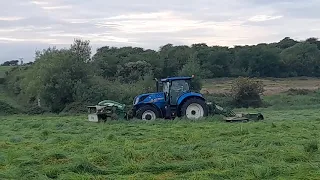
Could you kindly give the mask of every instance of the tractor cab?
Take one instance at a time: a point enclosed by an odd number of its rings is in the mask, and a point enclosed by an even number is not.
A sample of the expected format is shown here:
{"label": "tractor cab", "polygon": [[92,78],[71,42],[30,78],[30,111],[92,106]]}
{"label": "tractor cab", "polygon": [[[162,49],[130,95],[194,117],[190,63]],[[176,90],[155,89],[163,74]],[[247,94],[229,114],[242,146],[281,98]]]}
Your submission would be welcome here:
{"label": "tractor cab", "polygon": [[[171,78],[161,79],[161,81],[159,83],[157,80],[157,84],[159,84],[157,90],[159,92],[163,92],[165,96],[165,100],[168,104],[173,105],[177,105],[179,97],[184,94],[190,92],[191,81],[192,77],[174,77],[176,78]],[[158,88],[161,87],[162,87],[162,89]]]}

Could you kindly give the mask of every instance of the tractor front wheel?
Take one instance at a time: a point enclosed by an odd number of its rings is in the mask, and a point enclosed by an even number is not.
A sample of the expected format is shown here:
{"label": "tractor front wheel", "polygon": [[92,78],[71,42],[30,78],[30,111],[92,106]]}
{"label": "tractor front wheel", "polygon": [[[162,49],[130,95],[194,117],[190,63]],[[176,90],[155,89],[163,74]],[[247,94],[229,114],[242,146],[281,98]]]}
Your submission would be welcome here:
{"label": "tractor front wheel", "polygon": [[155,108],[151,106],[147,105],[148,106],[143,106],[137,110],[136,116],[138,119],[147,120],[154,120],[158,118],[159,116],[159,111]]}
{"label": "tractor front wheel", "polygon": [[202,99],[196,98],[191,98],[184,103],[181,108],[181,116],[190,119],[199,119],[208,115],[208,109],[206,103]]}

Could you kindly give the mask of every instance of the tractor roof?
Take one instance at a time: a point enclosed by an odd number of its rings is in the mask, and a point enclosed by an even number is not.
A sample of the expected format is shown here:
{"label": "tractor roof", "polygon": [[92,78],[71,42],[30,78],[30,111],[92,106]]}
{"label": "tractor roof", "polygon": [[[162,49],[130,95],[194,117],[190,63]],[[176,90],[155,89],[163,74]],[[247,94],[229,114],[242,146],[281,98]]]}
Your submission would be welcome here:
{"label": "tractor roof", "polygon": [[170,81],[181,80],[189,80],[193,78],[191,77],[167,77],[169,78],[161,79],[162,82]]}

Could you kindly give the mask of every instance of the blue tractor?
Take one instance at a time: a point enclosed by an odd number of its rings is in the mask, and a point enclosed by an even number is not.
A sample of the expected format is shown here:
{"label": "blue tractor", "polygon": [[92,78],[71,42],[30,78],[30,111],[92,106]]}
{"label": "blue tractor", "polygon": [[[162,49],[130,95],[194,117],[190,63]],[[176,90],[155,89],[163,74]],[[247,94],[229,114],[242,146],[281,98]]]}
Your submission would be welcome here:
{"label": "blue tractor", "polygon": [[104,121],[108,119],[119,119],[123,118],[128,119],[135,118],[145,120],[152,120],[161,118],[168,119],[173,119],[176,117],[183,117],[189,119],[199,119],[206,116],[216,114],[224,115],[227,122],[258,120],[263,120],[264,118],[261,113],[239,113],[237,114],[231,110],[224,109],[214,103],[206,102],[206,100],[202,94],[191,91],[191,81],[193,77],[173,77],[162,79],[160,81],[156,80],[157,92],[154,93],[142,94],[135,97],[133,103],[133,107],[127,110],[126,105],[110,100],[101,101],[97,106],[88,106],[89,115],[88,116],[89,121],[97,122]]}
{"label": "blue tractor", "polygon": [[194,92],[191,92],[190,88],[191,84],[192,77],[173,77],[169,78],[161,79],[160,81],[156,80],[157,92],[155,93],[142,94],[135,97],[133,103],[133,116],[139,119],[146,120],[152,120],[160,118],[171,119],[178,117],[185,117],[189,119],[198,119],[203,117],[208,116],[209,109],[206,103],[206,101],[202,94]]}

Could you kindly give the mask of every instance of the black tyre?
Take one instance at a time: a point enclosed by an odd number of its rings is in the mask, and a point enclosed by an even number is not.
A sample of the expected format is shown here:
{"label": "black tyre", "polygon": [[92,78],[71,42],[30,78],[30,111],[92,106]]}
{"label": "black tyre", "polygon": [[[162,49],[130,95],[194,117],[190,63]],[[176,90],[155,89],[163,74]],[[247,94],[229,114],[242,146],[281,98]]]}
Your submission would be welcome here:
{"label": "black tyre", "polygon": [[160,113],[155,107],[148,105],[145,106],[143,106],[137,110],[136,114],[136,118],[144,120],[154,120],[158,118]]}
{"label": "black tyre", "polygon": [[181,108],[181,117],[185,117],[189,119],[200,119],[200,118],[208,116],[208,108],[204,100],[203,100],[199,98],[192,98],[190,99],[189,99],[185,102],[184,103]]}

